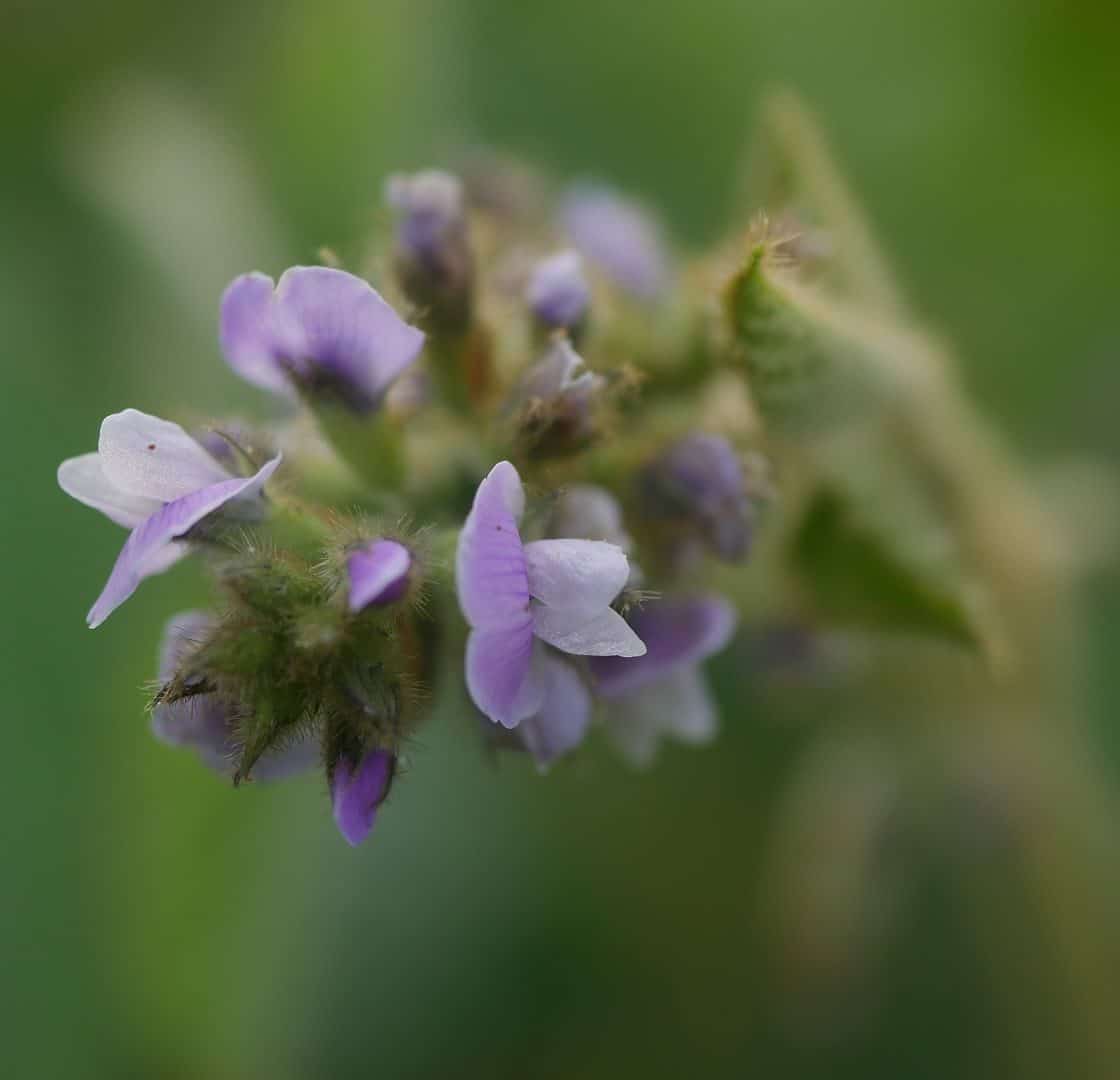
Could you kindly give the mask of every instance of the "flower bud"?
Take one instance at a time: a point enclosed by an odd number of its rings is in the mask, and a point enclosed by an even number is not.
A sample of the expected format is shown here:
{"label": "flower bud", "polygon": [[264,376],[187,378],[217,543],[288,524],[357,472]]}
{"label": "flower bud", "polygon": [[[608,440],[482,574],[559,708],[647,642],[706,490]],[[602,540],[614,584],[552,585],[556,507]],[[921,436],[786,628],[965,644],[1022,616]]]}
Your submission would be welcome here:
{"label": "flower bud", "polygon": [[348,600],[350,612],[358,612],[370,606],[388,605],[401,599],[407,591],[412,558],[408,549],[396,541],[385,539],[377,539],[351,552],[347,560],[347,571],[349,587]]}
{"label": "flower bud", "polygon": [[[162,701],[152,711],[152,729],[157,738],[169,745],[193,749],[205,765],[216,771],[231,775],[238,750],[236,717],[228,705],[210,685],[205,674],[182,670],[200,646],[205,643],[214,626],[212,615],[190,610],[173,617],[166,625],[160,651],[159,682],[165,687],[174,679],[179,678],[180,688],[175,699]],[[254,778],[260,780],[281,779],[310,768],[318,758],[318,747],[315,738],[303,737],[264,753],[253,769]]]}
{"label": "flower bud", "polygon": [[668,527],[678,542],[677,557],[688,558],[698,546],[727,561],[740,561],[747,558],[755,516],[742,463],[732,446],[722,437],[697,432],[676,442],[644,469],[639,480],[640,497],[647,517]]}
{"label": "flower bud", "polygon": [[582,260],[577,252],[568,249],[537,262],[530,277],[526,292],[526,300],[533,315],[539,324],[546,329],[573,329],[583,322],[586,316],[590,299],[590,290],[582,269]]}
{"label": "flower bud", "polygon": [[462,184],[457,177],[442,171],[428,170],[409,175],[399,174],[389,177],[385,187],[385,202],[399,214],[395,254],[397,271],[406,295],[424,314],[425,322],[434,329],[449,332],[463,331],[470,322],[473,275],[473,261],[469,246]]}
{"label": "flower bud", "polygon": [[356,846],[362,842],[373,827],[378,809],[388,795],[396,766],[396,757],[388,750],[374,749],[357,761],[342,757],[335,763],[331,778],[331,793],[334,819],[342,835],[351,846]]}
{"label": "flower bud", "polygon": [[583,362],[565,337],[559,336],[551,343],[544,357],[525,374],[515,395],[521,407],[518,417],[519,435],[529,453],[541,455],[560,454],[580,449],[597,434],[595,408],[596,398],[605,383],[604,377],[583,369]]}

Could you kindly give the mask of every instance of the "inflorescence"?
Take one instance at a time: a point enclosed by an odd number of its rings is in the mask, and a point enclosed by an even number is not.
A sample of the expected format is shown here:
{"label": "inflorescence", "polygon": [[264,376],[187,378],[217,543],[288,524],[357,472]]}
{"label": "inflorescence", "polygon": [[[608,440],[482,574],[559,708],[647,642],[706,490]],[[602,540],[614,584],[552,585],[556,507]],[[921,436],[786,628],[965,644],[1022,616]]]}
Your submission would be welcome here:
{"label": "inflorescence", "polygon": [[[718,717],[700,668],[731,641],[754,596],[762,614],[783,610],[744,568],[775,485],[767,459],[793,462],[796,510],[771,546],[784,552],[767,577],[794,585],[798,626],[809,625],[813,546],[842,552],[850,494],[832,473],[851,441],[824,442],[845,416],[879,408],[892,391],[845,373],[862,346],[803,293],[820,267],[795,255],[806,229],[781,235],[757,220],[737,247],[687,264],[673,253],[652,216],[607,188],[579,185],[550,205],[503,177],[476,170],[466,181],[436,170],[389,179],[384,194],[394,228],[379,239],[378,289],[338,265],[288,268],[277,281],[257,271],[235,279],[221,299],[219,339],[231,371],[280,400],[282,418],[264,427],[237,420],[185,427],[130,408],[103,420],[97,451],[63,462],[58,479],[63,490],[130,532],[87,621],[99,627],[141,584],[188,554],[204,560],[216,584],[213,608],[173,615],[164,632],[152,709],[154,733],[239,782],[280,778],[320,764],[325,770],[337,826],[351,845],[367,836],[413,735],[439,701],[474,705],[480,735],[496,749],[526,751],[543,770],[577,749],[597,723],[633,764],[648,765],[664,737],[698,745],[715,737]],[[965,635],[968,612],[936,593],[936,612]],[[906,582],[932,580],[900,557]]]}

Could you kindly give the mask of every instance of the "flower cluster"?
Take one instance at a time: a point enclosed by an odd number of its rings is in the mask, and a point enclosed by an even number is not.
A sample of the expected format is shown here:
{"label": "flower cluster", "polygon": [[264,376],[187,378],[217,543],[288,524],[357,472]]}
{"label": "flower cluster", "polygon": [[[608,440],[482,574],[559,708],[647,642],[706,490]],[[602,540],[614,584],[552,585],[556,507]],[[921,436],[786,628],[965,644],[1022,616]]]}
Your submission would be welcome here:
{"label": "flower cluster", "polygon": [[689,317],[667,295],[678,272],[654,219],[606,188],[579,186],[562,198],[557,213],[524,211],[520,222],[450,174],[430,171],[387,181],[392,277],[378,289],[344,268],[291,267],[276,280],[256,271],[236,278],[220,300],[218,339],[230,370],[275,398],[278,419],[256,428],[237,418],[189,429],[131,408],[103,420],[97,452],[64,461],[57,476],[64,491],[130,531],[88,620],[101,625],[145,580],[193,552],[211,569],[216,591],[210,609],[176,614],[163,632],[152,708],[153,731],[166,744],[193,749],[204,764],[240,782],[283,778],[317,765],[325,771],[337,827],[351,845],[365,839],[435,698],[457,701],[494,747],[527,753],[542,772],[581,745],[597,727],[636,765],[649,765],[662,738],[704,744],[717,734],[717,713],[700,667],[730,642],[739,618],[719,566],[745,560],[756,524],[758,493],[746,463],[756,438],[749,409],[733,416],[711,409],[709,389],[732,370],[709,304],[696,302]]}

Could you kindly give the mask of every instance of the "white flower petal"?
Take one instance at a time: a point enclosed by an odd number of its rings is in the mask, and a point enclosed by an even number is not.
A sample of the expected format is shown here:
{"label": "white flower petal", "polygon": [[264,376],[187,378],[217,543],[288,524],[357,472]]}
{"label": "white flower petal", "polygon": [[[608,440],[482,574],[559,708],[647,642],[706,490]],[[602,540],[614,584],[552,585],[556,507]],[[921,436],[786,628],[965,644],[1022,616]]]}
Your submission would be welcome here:
{"label": "white flower petal", "polygon": [[609,702],[606,724],[609,735],[629,762],[636,767],[646,767],[653,761],[661,737],[669,736],[686,743],[698,745],[712,741],[718,730],[718,716],[708,688],[696,667],[680,671]]}
{"label": "white flower petal", "polygon": [[63,491],[78,501],[101,512],[117,524],[132,530],[161,506],[160,500],[127,494],[111,483],[102,468],[99,455],[95,452],[66,460],[58,468],[58,483]]}
{"label": "white flower petal", "polygon": [[644,655],[646,647],[623,618],[610,607],[589,618],[584,612],[565,611],[540,605],[533,608],[533,630],[537,637],[563,651],[573,655],[634,657]]}
{"label": "white flower petal", "polygon": [[128,409],[106,418],[102,423],[99,444],[100,465],[111,484],[130,495],[151,498],[166,503],[183,497],[208,486],[231,479],[231,475],[178,425],[133,409]]}
{"label": "white flower petal", "polygon": [[552,609],[591,616],[608,607],[625,585],[629,575],[629,564],[626,554],[615,545],[601,541],[570,539],[551,539],[528,543],[524,547],[530,595]]}

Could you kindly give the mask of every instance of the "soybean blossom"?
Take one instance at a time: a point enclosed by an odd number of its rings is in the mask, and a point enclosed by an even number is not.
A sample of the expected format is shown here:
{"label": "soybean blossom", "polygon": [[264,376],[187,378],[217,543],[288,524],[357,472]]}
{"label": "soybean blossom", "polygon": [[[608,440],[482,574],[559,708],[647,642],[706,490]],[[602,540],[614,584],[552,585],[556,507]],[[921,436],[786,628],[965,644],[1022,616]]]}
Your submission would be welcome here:
{"label": "soybean blossom", "polygon": [[[281,398],[284,421],[264,425],[229,416],[189,431],[131,408],[104,419],[97,452],[67,460],[58,471],[63,490],[131,531],[88,620],[97,627],[144,581],[193,551],[215,579],[211,607],[174,616],[164,633],[152,703],[152,731],[234,781],[281,779],[318,764],[342,838],[357,845],[370,833],[399,776],[408,774],[416,734],[438,702],[496,750],[520,752],[543,772],[589,744],[610,743],[632,765],[715,740],[720,722],[702,665],[731,644],[737,624],[808,626],[825,611],[839,572],[825,559],[843,548],[850,509],[832,458],[790,455],[800,474],[794,516],[773,535],[770,582],[799,581],[787,596],[745,562],[767,520],[761,513],[760,451],[782,445],[788,406],[802,426],[817,398],[799,399],[802,385],[829,387],[820,372],[827,351],[777,274],[797,272],[753,233],[733,274],[723,255],[692,270],[669,253],[657,221],[601,185],[571,188],[558,210],[510,212],[446,172],[391,177],[384,190],[393,221],[372,264],[392,269],[377,287],[343,268],[293,267],[274,279],[256,271],[235,278],[216,305],[220,349],[233,373]],[[961,609],[925,581],[906,611],[921,616],[921,598],[943,623]],[[815,351],[798,367],[789,361],[807,341]],[[896,593],[911,568],[890,568]],[[865,527],[867,506],[850,519]]]}

